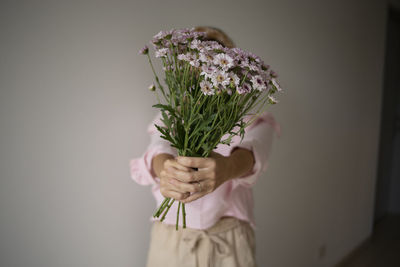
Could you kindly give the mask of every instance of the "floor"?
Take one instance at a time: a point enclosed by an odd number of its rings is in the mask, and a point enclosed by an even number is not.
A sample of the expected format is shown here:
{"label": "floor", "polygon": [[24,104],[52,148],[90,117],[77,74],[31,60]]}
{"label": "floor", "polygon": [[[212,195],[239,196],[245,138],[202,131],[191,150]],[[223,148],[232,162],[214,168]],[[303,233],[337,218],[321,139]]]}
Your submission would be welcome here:
{"label": "floor", "polygon": [[358,251],[343,263],[335,267],[400,267],[400,215],[391,215],[385,217],[376,224],[371,239],[363,248]]}

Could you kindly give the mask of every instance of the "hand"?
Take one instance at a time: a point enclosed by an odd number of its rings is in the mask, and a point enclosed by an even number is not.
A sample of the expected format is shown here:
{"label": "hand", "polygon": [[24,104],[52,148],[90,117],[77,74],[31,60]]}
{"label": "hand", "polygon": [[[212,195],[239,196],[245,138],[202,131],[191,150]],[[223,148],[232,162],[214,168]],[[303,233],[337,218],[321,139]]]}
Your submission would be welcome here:
{"label": "hand", "polygon": [[[187,203],[195,200],[213,191],[226,181],[238,177],[245,177],[250,174],[254,164],[254,160],[253,153],[247,149],[239,148],[235,148],[228,158],[212,151],[209,158],[196,157],[177,157],[175,160],[172,155],[166,154],[157,155],[153,161],[153,168],[155,173],[160,179],[160,188],[161,194],[165,197],[173,198],[183,203]],[[197,168],[197,170],[192,169]]]}
{"label": "hand", "polygon": [[[232,178],[231,167],[231,162],[229,158],[215,152],[211,152],[210,157],[206,158],[198,157],[177,157],[177,162],[181,171],[180,176],[175,177],[181,181],[178,186],[184,189],[183,185],[187,186],[190,185],[190,195],[180,199],[182,203],[188,203],[197,199],[213,191],[226,181]],[[190,171],[183,170],[182,167]],[[197,171],[192,169],[197,167]]]}
{"label": "hand", "polygon": [[163,161],[163,165],[159,174],[160,182],[160,190],[161,194],[165,197],[172,198],[180,201],[185,199],[190,196],[190,193],[194,193],[198,191],[198,186],[195,184],[189,182],[194,181],[194,177],[193,170],[180,164],[174,158],[170,158]]}

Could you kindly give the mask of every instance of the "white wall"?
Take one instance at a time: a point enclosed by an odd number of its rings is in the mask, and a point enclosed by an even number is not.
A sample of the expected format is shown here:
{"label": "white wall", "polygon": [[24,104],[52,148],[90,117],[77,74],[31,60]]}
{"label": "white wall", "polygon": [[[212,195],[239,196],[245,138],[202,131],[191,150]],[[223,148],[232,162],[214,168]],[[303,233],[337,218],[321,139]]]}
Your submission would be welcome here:
{"label": "white wall", "polygon": [[[274,143],[268,171],[259,181],[255,190],[257,229],[257,258],[260,266],[289,267],[331,266],[369,235],[371,230],[377,156],[382,72],[384,48],[385,2],[380,0],[368,1],[281,1],[149,1],[1,1],[0,6],[0,152],[0,265],[24,267],[95,266],[144,266],[148,246],[150,225],[148,220],[155,207],[149,188],[138,186],[129,177],[128,159],[141,155],[149,141],[144,128],[155,113],[151,106],[155,99],[146,89],[152,78],[146,59],[135,54],[158,30],[199,25],[215,25],[230,34],[238,46],[257,53],[276,69],[286,93],[279,96],[280,103],[270,110],[281,124],[283,136]],[[325,256],[318,258],[319,253],[325,249]]]}

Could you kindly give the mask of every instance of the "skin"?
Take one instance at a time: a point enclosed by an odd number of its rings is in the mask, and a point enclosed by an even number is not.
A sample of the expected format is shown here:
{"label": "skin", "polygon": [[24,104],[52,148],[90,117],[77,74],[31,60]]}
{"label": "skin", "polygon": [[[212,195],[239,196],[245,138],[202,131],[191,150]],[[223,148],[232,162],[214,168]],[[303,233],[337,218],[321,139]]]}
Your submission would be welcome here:
{"label": "skin", "polygon": [[[220,185],[229,180],[240,177],[244,177],[252,171],[254,164],[254,157],[252,151],[242,148],[234,148],[230,156],[224,156],[213,151],[208,158],[194,157],[178,157],[174,158],[172,155],[163,153],[155,156],[152,161],[152,170],[154,175],[160,178],[160,191],[163,196],[173,198],[183,203],[188,203],[204,196],[216,190]],[[197,181],[201,183],[201,189],[200,187]],[[199,168],[195,171],[193,168]]]}

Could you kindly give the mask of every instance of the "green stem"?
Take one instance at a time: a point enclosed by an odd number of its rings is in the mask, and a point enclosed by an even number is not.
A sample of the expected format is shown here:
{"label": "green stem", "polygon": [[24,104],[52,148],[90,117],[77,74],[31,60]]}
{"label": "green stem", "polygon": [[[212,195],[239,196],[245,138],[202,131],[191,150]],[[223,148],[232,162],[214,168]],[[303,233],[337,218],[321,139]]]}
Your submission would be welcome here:
{"label": "green stem", "polygon": [[171,198],[165,198],[164,200],[153,216],[153,217],[157,218],[156,217],[158,218],[162,212],[164,210],[170,199]]}
{"label": "green stem", "polygon": [[167,99],[165,93],[163,86],[162,86],[156,73],[153,65],[149,54],[147,54],[148,59],[152,70],[155,77],[157,83],[159,87],[162,92],[163,95],[165,99]]}
{"label": "green stem", "polygon": [[168,213],[169,210],[173,203],[174,203],[175,199],[172,199],[172,200],[168,206],[167,207],[163,214],[162,218],[160,220],[161,222],[164,221],[165,218],[167,213]]}
{"label": "green stem", "polygon": [[185,203],[182,203],[182,208],[183,222],[183,228],[186,228],[186,214],[185,207]]}
{"label": "green stem", "polygon": [[176,230],[178,230],[179,220],[179,215],[181,206],[181,202],[179,202],[178,205],[177,215],[176,222]]}

